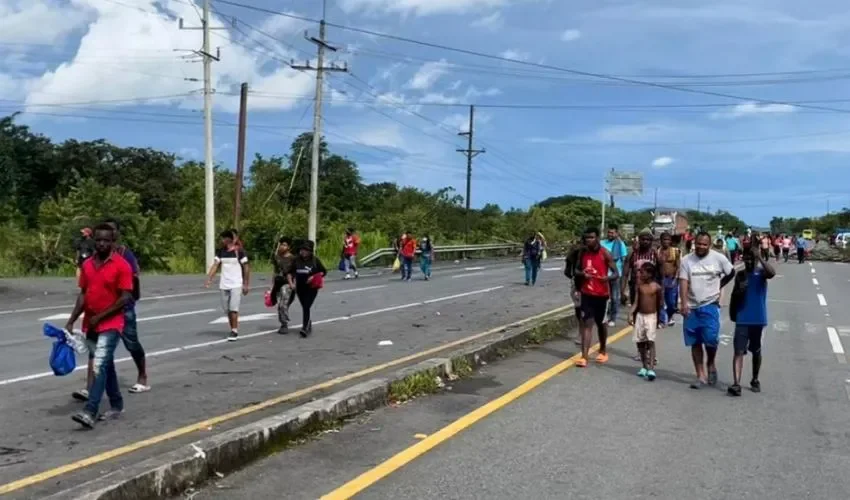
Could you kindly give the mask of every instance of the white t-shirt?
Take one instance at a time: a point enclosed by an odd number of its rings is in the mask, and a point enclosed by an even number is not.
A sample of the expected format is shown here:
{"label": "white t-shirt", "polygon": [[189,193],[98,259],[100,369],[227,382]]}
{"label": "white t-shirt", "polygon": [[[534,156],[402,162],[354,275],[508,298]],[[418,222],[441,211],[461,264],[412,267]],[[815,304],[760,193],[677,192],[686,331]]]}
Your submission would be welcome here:
{"label": "white t-shirt", "polygon": [[712,249],[705,257],[701,258],[693,253],[682,259],[679,272],[679,279],[685,279],[689,281],[688,305],[693,308],[699,307],[719,301],[721,293],[720,281],[723,276],[732,274],[734,267],[725,255]]}
{"label": "white t-shirt", "polygon": [[240,289],[243,285],[243,279],[242,266],[248,263],[248,257],[244,250],[238,248],[234,249],[220,248],[216,251],[214,262],[221,264],[220,290],[227,290]]}

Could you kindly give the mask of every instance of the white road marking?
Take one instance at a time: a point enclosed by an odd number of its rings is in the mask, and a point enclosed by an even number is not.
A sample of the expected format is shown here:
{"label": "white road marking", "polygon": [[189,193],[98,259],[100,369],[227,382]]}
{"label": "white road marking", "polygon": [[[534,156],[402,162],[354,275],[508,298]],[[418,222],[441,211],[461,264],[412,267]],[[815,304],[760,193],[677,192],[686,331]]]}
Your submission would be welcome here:
{"label": "white road marking", "polygon": [[[376,314],[436,303],[479,294],[488,293],[505,287],[498,286],[424,301],[359,313],[353,315],[314,321],[314,325],[326,324]],[[150,358],[206,347],[229,343],[227,338],[216,340],[145,353],[146,357]],[[2,386],[54,376],[53,371],[32,374],[0,381],[0,386]],[[239,339],[243,340],[268,335],[279,331],[276,329],[247,334],[240,334]],[[132,360],[131,356],[115,359],[115,363],[122,363]],[[88,365],[84,363],[76,366],[75,371],[86,369]]]}
{"label": "white road marking", "polygon": [[39,322],[49,321],[62,320],[66,320],[70,318],[71,314],[69,313],[60,313],[41,318],[38,319]]}
{"label": "white road marking", "polygon": [[817,278],[812,278],[812,281],[815,286],[819,286],[819,282]]}
{"label": "white road marking", "polygon": [[[201,310],[191,311],[169,314],[141,318],[137,318],[137,322],[151,321],[185,316],[208,313],[216,311],[216,309],[205,309]],[[61,313],[38,319],[39,322],[45,321],[66,320],[70,318],[70,313]]]}
{"label": "white road marking", "polygon": [[378,285],[374,286],[342,290],[331,292],[334,294],[343,294],[356,292],[363,291],[373,290],[387,287],[389,285]]}
{"label": "white road marking", "polygon": [[790,329],[790,325],[788,322],[784,321],[776,321],[773,325],[773,327],[774,331],[781,332],[788,332]]}
{"label": "white road marking", "polygon": [[478,271],[486,269],[486,267],[478,266],[480,267],[469,267],[463,268],[463,271]]}
{"label": "white road marking", "polygon": [[545,271],[559,271],[563,269],[560,267],[550,267],[542,269]]}
{"label": "white road marking", "polygon": [[817,294],[818,301],[821,306],[827,306],[827,302],[824,296],[825,295],[818,293],[820,294]]}
{"label": "white road marking", "polygon": [[455,275],[450,278],[454,279],[464,278],[467,277],[478,276],[488,274],[485,272],[474,272],[472,273],[467,273],[463,274]]}
{"label": "white road marking", "polygon": [[828,336],[834,353],[841,355],[845,354],[845,352],[840,339],[838,333],[835,328],[830,326],[827,329]]}
{"label": "white road marking", "polygon": [[[273,318],[277,316],[276,313],[261,313],[257,314],[242,316],[239,317],[239,323],[264,320]],[[209,324],[226,324],[230,321],[227,316],[223,316],[210,322]]]}
{"label": "white road marking", "polygon": [[140,318],[137,319],[137,322],[141,322],[158,320],[172,318],[194,315],[200,314],[204,314],[217,311],[218,310],[214,308],[205,309],[199,310],[182,312],[180,313],[166,314],[155,316]]}
{"label": "white road marking", "polygon": [[816,273],[816,269],[815,268],[811,268],[811,273],[814,274]]}

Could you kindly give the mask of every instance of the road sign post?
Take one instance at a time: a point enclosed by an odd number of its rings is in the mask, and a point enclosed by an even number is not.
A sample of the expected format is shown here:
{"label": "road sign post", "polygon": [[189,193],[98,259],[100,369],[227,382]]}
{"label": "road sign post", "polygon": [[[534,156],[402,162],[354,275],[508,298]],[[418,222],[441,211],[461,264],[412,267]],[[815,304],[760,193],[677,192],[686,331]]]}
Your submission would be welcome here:
{"label": "road sign post", "polygon": [[617,171],[612,169],[604,179],[602,203],[602,221],[600,231],[605,231],[605,211],[609,196],[634,196],[639,197],[643,195],[643,174],[640,172],[633,172]]}

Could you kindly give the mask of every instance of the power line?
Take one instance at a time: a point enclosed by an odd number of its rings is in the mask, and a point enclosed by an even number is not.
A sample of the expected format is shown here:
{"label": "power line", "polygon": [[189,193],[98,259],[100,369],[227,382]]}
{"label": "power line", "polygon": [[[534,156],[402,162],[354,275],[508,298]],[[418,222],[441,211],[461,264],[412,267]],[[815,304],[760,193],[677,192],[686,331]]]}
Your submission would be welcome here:
{"label": "power line", "polygon": [[[742,96],[720,92],[684,87],[663,83],[642,80],[589,71],[561,67],[548,64],[517,60],[464,48],[454,47],[433,42],[424,41],[336,23],[326,23],[327,26],[331,26],[339,29],[381,38],[487,59],[501,61],[523,66],[534,67],[604,80],[613,81],[647,87],[701,95],[705,95],[730,99],[755,102],[762,104],[790,105],[786,102],[774,100]],[[309,22],[319,22],[314,19],[227,0],[216,0],[218,3],[291,18]],[[840,113],[850,113],[848,109],[833,108],[810,105],[800,105],[799,107],[829,111]]]}

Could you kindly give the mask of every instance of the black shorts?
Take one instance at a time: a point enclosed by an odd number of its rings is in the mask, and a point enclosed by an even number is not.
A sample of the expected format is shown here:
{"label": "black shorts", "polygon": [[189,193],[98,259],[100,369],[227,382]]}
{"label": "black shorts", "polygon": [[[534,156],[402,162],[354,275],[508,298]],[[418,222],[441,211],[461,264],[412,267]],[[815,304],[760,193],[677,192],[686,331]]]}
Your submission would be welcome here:
{"label": "black shorts", "polygon": [[733,345],[735,353],[745,355],[747,351],[756,354],[761,353],[762,343],[762,335],[764,326],[760,325],[736,325],[734,333]]}
{"label": "black shorts", "polygon": [[609,297],[602,297],[591,295],[581,294],[580,304],[579,306],[581,314],[580,320],[584,321],[588,321],[592,319],[598,325],[604,324]]}

